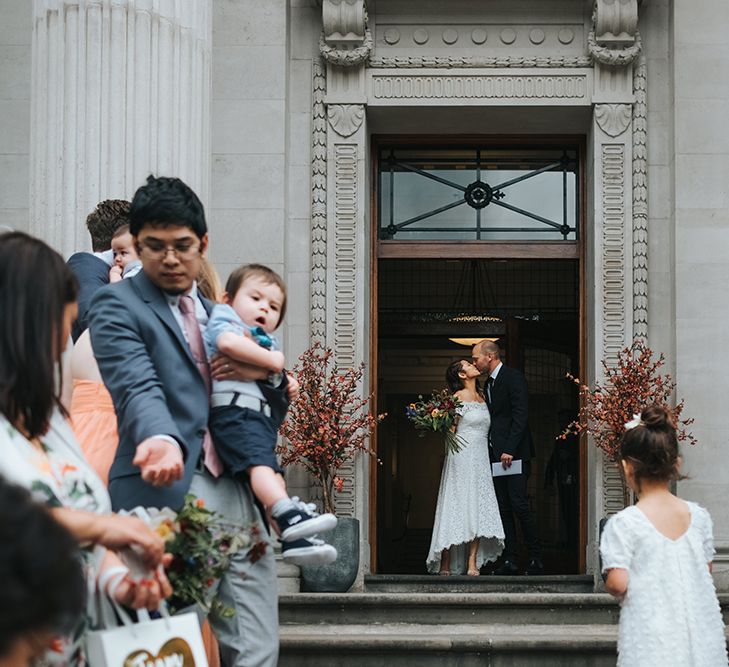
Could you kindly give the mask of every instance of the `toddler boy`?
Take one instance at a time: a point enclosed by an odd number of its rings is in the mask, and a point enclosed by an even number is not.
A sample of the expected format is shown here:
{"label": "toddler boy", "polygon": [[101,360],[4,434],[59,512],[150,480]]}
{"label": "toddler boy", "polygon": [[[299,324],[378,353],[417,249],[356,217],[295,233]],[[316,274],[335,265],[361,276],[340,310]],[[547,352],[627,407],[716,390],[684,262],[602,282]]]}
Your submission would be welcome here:
{"label": "toddler boy", "polygon": [[228,279],[223,304],[216,305],[211,312],[205,335],[206,350],[209,358],[219,352],[233,359],[267,369],[272,373],[271,382],[227,380],[213,380],[209,426],[218,457],[235,478],[248,480],[255,495],[271,514],[280,530],[283,560],[297,564],[321,564],[335,561],[337,554],[336,549],[315,537],[316,533],[334,528],[338,519],[332,514],[316,514],[314,506],[289,497],[275,451],[278,430],[288,408],[283,371],[285,359],[273,334],[284,316],[286,303],[286,286],[279,275],[264,265],[250,264],[235,270]]}

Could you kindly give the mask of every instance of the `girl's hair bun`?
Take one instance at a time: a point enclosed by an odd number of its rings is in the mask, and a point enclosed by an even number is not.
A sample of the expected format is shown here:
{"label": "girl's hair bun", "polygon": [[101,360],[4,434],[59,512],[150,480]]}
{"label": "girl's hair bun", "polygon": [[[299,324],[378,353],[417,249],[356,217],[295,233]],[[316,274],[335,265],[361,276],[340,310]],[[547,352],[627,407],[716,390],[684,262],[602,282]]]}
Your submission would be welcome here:
{"label": "girl's hair bun", "polygon": [[654,429],[671,428],[675,428],[670,412],[664,405],[654,404],[645,408],[641,415],[641,420],[646,427]]}

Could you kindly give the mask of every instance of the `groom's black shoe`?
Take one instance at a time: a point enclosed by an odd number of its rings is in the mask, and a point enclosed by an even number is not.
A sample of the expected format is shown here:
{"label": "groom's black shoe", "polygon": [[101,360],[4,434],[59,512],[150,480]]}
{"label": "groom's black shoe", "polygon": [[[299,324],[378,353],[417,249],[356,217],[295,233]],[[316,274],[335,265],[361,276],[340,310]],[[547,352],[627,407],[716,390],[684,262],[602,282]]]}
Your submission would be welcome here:
{"label": "groom's black shoe", "polygon": [[544,574],[544,566],[540,558],[532,558],[525,572],[526,575],[531,576],[536,576]]}
{"label": "groom's black shoe", "polygon": [[493,574],[501,576],[514,576],[519,574],[519,571],[517,565],[511,561],[506,560],[500,567],[494,570]]}

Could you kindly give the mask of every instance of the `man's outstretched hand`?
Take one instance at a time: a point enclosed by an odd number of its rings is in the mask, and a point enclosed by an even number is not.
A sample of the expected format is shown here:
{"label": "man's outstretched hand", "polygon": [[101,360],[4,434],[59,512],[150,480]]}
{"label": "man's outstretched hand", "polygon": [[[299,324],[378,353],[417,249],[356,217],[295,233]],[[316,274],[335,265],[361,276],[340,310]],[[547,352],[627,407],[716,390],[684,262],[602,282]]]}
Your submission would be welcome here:
{"label": "man's outstretched hand", "polygon": [[141,468],[142,480],[155,486],[168,486],[182,478],[184,470],[182,455],[178,447],[166,440],[158,438],[148,438],[138,445],[133,463]]}

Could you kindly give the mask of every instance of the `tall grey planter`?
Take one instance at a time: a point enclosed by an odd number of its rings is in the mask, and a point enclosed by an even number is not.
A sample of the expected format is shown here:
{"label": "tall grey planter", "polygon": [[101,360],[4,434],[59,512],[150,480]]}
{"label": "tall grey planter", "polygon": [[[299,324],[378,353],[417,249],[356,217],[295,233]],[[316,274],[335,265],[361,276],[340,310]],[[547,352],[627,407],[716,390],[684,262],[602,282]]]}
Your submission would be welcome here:
{"label": "tall grey planter", "polygon": [[301,566],[301,590],[307,592],[345,592],[349,590],[356,579],[359,568],[359,520],[351,517],[340,517],[337,526],[334,530],[321,534],[319,537],[336,548],[338,553],[338,558],[334,563],[318,566]]}

